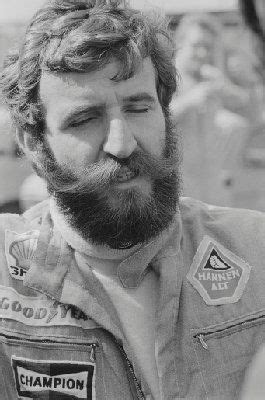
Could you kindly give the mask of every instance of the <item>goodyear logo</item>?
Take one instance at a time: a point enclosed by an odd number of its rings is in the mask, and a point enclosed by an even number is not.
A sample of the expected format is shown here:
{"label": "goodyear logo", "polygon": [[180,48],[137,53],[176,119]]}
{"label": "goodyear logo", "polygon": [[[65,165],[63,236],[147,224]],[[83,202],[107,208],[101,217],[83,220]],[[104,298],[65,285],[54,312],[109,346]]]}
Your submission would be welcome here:
{"label": "goodyear logo", "polygon": [[80,310],[73,306],[57,302],[47,298],[48,297],[31,297],[22,295],[12,288],[8,287],[0,286],[0,318],[11,319],[32,326],[76,326],[85,329],[91,329],[97,327],[96,323]]}
{"label": "goodyear logo", "polygon": [[195,256],[187,277],[190,282],[199,293],[206,303],[206,304],[213,305],[224,304],[237,302],[241,297],[248,281],[251,268],[246,262],[221,245],[209,237],[205,236],[200,245]]}
{"label": "goodyear logo", "polygon": [[29,268],[34,255],[36,249],[39,236],[39,230],[34,230],[22,233],[17,233],[12,231],[6,230],[5,233],[5,252],[10,275],[14,278],[18,280],[23,280],[26,273]]}
{"label": "goodyear logo", "polygon": [[14,373],[17,391],[18,395],[24,398],[57,400],[62,399],[79,399],[96,400],[95,387],[95,377],[96,367],[94,363],[85,363],[70,361],[31,360],[13,356],[12,359],[12,365]]}

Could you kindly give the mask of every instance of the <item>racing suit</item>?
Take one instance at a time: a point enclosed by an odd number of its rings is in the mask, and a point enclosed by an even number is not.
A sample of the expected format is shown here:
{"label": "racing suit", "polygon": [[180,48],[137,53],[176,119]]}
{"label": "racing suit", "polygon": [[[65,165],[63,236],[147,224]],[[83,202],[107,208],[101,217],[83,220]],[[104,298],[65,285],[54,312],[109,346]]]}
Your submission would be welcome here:
{"label": "racing suit", "polygon": [[[192,399],[232,400],[239,398],[246,369],[259,346],[265,341],[265,269],[263,264],[265,257],[265,216],[258,212],[208,206],[198,201],[182,198],[176,218],[168,234],[145,245],[121,263],[117,271],[122,284],[133,289],[140,284],[148,266],[155,270],[159,278],[158,302],[156,315],[155,354],[158,371],[161,400]],[[79,259],[86,256],[79,253],[68,244],[54,225],[50,213],[48,200],[27,211],[23,216],[7,214],[1,216],[0,231],[1,260],[0,279],[0,386],[1,400],[26,399],[71,399],[110,400],[151,399],[130,346],[126,341],[117,313],[104,288],[91,272],[91,279],[84,280],[78,266]]]}

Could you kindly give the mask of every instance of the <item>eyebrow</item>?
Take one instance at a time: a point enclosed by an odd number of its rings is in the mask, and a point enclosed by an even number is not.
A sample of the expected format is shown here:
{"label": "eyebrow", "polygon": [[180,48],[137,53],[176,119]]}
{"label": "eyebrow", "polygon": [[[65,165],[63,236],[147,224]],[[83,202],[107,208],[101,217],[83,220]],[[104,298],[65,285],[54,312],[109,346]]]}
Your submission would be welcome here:
{"label": "eyebrow", "polygon": [[156,102],[156,98],[148,93],[146,92],[142,92],[140,93],[139,93],[125,97],[123,98],[123,102],[127,103],[131,103],[136,102],[146,101],[150,103],[154,103]]}

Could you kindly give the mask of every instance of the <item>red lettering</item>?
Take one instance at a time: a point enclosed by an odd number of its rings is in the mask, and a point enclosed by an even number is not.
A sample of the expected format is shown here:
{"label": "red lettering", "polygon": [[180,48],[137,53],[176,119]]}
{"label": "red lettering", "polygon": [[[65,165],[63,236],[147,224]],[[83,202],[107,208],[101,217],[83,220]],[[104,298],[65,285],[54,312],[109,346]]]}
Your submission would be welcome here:
{"label": "red lettering", "polygon": [[51,388],[52,386],[52,378],[50,377],[45,377],[44,375],[43,380],[43,387],[46,388],[44,387]]}
{"label": "red lettering", "polygon": [[61,378],[55,378],[54,381],[54,388],[56,388],[61,385]]}
{"label": "red lettering", "polygon": [[20,301],[16,301],[12,302],[12,307],[11,305],[12,311],[16,312],[20,312],[22,309],[22,307],[20,303],[18,302]]}
{"label": "red lettering", "polygon": [[75,387],[75,381],[72,379],[68,379],[67,384],[68,389],[74,389]]}
{"label": "red lettering", "polygon": [[25,385],[25,381],[24,380],[25,377],[22,373],[20,376],[20,381],[22,385]]}
{"label": "red lettering", "polygon": [[0,301],[0,308],[3,309],[8,309],[9,307],[9,299],[5,297],[3,297]]}
{"label": "red lettering", "polygon": [[68,305],[63,304],[59,304],[59,305],[61,312],[61,318],[66,318],[67,313],[70,308],[70,306]]}
{"label": "red lettering", "polygon": [[41,319],[45,318],[45,317],[47,314],[47,309],[45,308],[41,308],[37,309],[34,315],[34,319]]}
{"label": "red lettering", "polygon": [[26,308],[23,308],[23,315],[27,318],[32,318],[34,313],[33,312],[33,308],[28,307],[24,307]]}

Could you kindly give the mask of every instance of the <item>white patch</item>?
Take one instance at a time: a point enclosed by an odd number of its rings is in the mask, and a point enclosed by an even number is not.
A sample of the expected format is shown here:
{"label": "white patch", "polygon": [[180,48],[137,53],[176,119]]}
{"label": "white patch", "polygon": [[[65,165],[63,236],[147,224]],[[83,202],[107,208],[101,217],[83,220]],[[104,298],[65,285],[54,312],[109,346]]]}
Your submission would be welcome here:
{"label": "white patch", "polygon": [[237,302],[242,296],[250,275],[251,267],[250,265],[226,248],[209,237],[205,236],[199,246],[194,258],[187,277],[190,282],[199,293],[207,305],[217,305]]}
{"label": "white patch", "polygon": [[12,363],[18,395],[24,398],[36,399],[43,398],[57,398],[56,395],[50,395],[57,393],[65,396],[65,398],[85,399],[90,400],[96,400],[95,382],[96,370],[96,365],[93,363],[89,363],[67,360],[63,361],[47,360],[33,360],[12,356]]}
{"label": "white patch", "polygon": [[13,231],[5,230],[5,252],[8,266],[10,274],[13,278],[19,280],[23,280],[26,273],[29,268],[31,260],[32,260],[36,249],[39,235],[39,231],[35,230],[22,233],[17,233]]}
{"label": "white patch", "polygon": [[76,326],[85,329],[92,329],[98,327],[98,324],[88,317],[80,310],[75,307],[52,300],[46,297],[30,297],[19,294],[15,289],[8,287],[0,286],[0,318],[14,320],[30,326]]}

